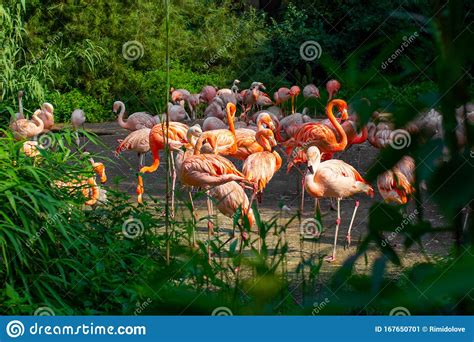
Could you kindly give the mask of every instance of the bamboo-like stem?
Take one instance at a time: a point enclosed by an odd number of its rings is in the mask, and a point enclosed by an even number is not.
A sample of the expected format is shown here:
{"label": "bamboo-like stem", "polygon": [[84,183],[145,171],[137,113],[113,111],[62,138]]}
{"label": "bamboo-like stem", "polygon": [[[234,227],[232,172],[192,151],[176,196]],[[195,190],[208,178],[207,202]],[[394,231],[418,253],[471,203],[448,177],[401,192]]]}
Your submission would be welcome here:
{"label": "bamboo-like stem", "polygon": [[[170,236],[169,232],[170,228],[170,222],[169,217],[170,213],[169,209],[169,188],[170,160],[170,154],[168,141],[169,139],[169,120],[170,114],[167,105],[167,111],[165,133],[165,153],[167,158],[166,169],[166,190],[165,213],[166,241],[166,261],[168,266],[170,263]],[[169,0],[165,0],[166,22],[166,105],[169,101],[170,81],[169,49]]]}

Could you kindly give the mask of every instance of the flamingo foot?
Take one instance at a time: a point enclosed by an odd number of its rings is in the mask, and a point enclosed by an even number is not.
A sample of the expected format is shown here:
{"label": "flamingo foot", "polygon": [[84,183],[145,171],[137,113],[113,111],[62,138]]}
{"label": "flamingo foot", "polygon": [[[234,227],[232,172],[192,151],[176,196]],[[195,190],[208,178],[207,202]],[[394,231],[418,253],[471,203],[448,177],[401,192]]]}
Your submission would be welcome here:
{"label": "flamingo foot", "polygon": [[349,248],[351,244],[351,237],[352,236],[348,235],[347,234],[344,246],[344,249]]}
{"label": "flamingo foot", "polygon": [[332,255],[327,257],[326,256],[325,261],[330,262],[334,262],[336,259],[335,255]]}

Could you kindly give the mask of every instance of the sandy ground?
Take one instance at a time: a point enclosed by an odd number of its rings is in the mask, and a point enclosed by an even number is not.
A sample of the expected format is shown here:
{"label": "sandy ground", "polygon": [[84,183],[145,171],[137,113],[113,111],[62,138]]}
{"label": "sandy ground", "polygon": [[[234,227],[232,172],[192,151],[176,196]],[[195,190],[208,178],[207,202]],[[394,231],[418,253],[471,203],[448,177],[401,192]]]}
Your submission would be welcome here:
{"label": "sandy ground", "polygon": [[[90,129],[99,134],[100,140],[106,146],[89,146],[88,149],[112,160],[106,163],[110,186],[134,195],[136,186],[136,171],[138,167],[138,159],[136,154],[132,152],[124,152],[120,158],[116,158],[113,153],[117,145],[117,140],[125,137],[129,133],[122,129],[114,122],[87,126],[86,129]],[[281,225],[285,224],[291,216],[295,215],[299,207],[301,183],[301,176],[297,171],[286,174],[286,162],[273,178],[265,190],[262,202],[259,206],[262,218],[266,220],[278,214]],[[305,240],[301,244],[299,220],[294,220],[289,226],[285,237],[289,244],[288,265],[289,270],[294,269],[301,260],[301,256],[307,257],[311,255],[325,255],[331,253],[335,230],[336,212],[329,209],[329,200],[323,200],[321,206],[324,215],[322,220],[324,229],[320,239],[316,241]],[[342,249],[354,206],[354,199],[348,199],[341,201],[341,215],[342,221],[338,240],[337,259],[333,264],[325,262],[320,273],[329,277],[348,257],[354,254],[358,243],[367,231],[368,210],[373,203],[382,200],[376,191],[376,195],[372,200],[364,195],[359,195],[354,198],[360,200],[360,206],[354,223],[352,237],[352,246],[347,250]],[[367,143],[360,145],[355,145],[348,150],[335,156],[353,165],[364,176],[379,151]],[[145,177],[145,193],[163,199],[165,187],[165,164],[162,162],[158,171]],[[451,235],[437,235],[435,239],[430,235],[424,239],[423,244],[427,256],[446,255],[452,242]],[[412,247],[407,253],[402,267],[391,267],[389,272],[400,272],[403,268],[426,260],[418,247]],[[427,203],[424,208],[426,218],[435,226],[440,226],[443,220],[433,203]],[[380,255],[374,250],[368,253],[368,264],[362,257],[356,265],[356,270],[361,273],[371,272],[373,260]],[[232,227],[232,220],[219,213],[217,223],[219,234],[230,234]],[[306,195],[303,219],[312,217],[314,210],[314,200]],[[205,201],[197,201],[196,205],[198,216],[203,217],[207,215]],[[206,221],[202,220],[199,225],[199,238],[205,239],[207,235],[207,228]],[[402,250],[402,236],[397,236],[391,241],[398,251]],[[147,155],[145,164],[151,164],[151,156]],[[280,207],[284,205],[290,209],[281,213]],[[182,213],[187,210],[177,210],[178,216]],[[236,161],[237,167],[241,167],[241,162]],[[407,212],[415,210],[413,205]]]}

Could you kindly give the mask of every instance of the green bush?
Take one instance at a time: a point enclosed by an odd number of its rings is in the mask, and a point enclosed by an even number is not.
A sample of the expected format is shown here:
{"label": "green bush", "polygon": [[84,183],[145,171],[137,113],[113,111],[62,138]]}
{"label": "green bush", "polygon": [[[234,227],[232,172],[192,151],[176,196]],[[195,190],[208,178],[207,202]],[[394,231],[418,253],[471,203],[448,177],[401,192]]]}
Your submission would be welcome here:
{"label": "green bush", "polygon": [[52,92],[47,95],[47,101],[53,104],[54,108],[55,120],[58,122],[70,122],[70,116],[73,110],[78,109],[82,109],[86,115],[86,122],[102,122],[113,118],[112,113],[112,103],[111,101],[109,109],[105,108],[95,99],[91,95],[86,95],[75,89],[69,92],[61,94],[58,92]]}

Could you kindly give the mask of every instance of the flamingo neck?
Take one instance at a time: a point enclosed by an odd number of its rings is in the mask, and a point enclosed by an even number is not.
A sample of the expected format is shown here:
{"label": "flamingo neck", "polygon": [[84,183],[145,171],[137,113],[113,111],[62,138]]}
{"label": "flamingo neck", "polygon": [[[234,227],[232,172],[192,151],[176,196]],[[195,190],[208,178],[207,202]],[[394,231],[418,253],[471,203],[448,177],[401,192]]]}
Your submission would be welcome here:
{"label": "flamingo neck", "polygon": [[37,126],[39,131],[41,132],[44,128],[44,123],[38,116],[38,114],[34,114],[36,115],[33,115],[32,120],[36,125]]}
{"label": "flamingo neck", "polygon": [[20,95],[19,97],[18,95],[19,110],[20,118],[24,118],[24,115],[22,101],[22,95]]}
{"label": "flamingo neck", "polygon": [[340,150],[344,149],[347,145],[347,136],[342,126],[341,125],[334,116],[333,111],[334,106],[334,102],[332,101],[327,105],[326,110],[326,114],[331,123],[334,127],[336,131],[340,136],[340,140],[337,140],[337,142],[334,147],[334,149],[340,149]]}
{"label": "flamingo neck", "polygon": [[312,194],[316,194],[320,191],[318,191],[319,187],[318,183],[316,183],[314,179],[319,167],[321,161],[321,157],[319,155],[318,157],[313,159],[314,160],[308,160],[307,166],[308,164],[308,169],[312,168],[311,169],[312,173],[308,170],[305,176],[305,188]]}
{"label": "flamingo neck", "polygon": [[125,108],[125,104],[122,102],[120,102],[120,111],[118,117],[118,122],[120,126],[126,128],[127,124],[127,121],[124,121]]}

